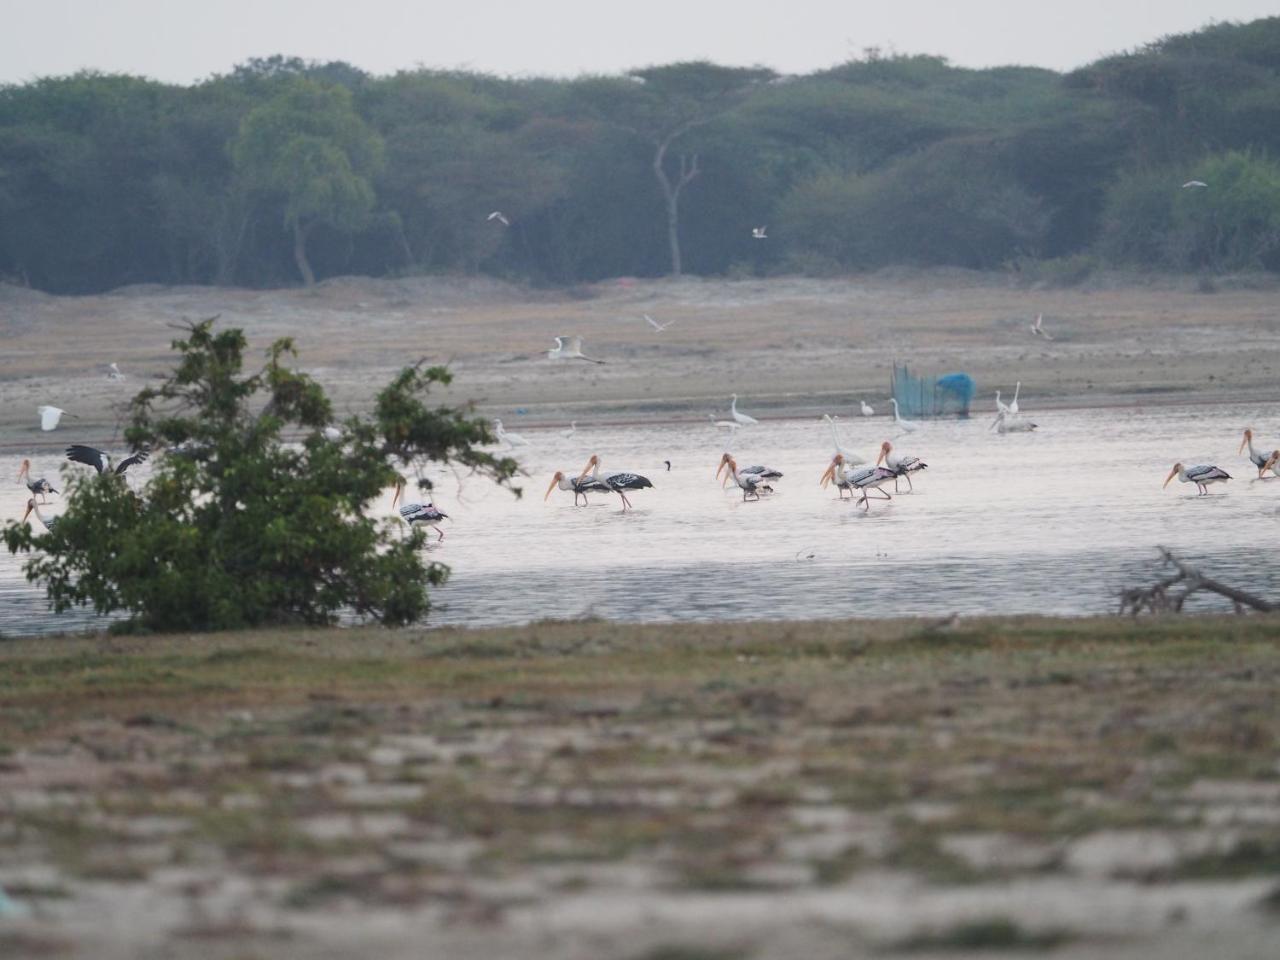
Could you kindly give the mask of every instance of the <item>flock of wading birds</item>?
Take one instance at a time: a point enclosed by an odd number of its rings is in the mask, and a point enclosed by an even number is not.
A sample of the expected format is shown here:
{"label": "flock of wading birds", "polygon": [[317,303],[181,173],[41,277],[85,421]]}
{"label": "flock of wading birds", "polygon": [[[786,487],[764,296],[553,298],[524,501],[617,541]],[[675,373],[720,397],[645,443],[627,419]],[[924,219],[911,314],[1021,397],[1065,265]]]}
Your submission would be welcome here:
{"label": "flock of wading birds", "polygon": [[[884,487],[892,481],[895,494],[904,480],[912,491],[911,475],[928,467],[920,457],[899,453],[889,439],[882,442],[875,464],[868,464],[858,454],[841,444],[834,417],[825,415],[832,437],[835,453],[819,481],[824,488],[833,483],[841,499],[847,498],[869,511],[872,494],[885,501],[893,498]],[[589,492],[618,494],[624,512],[632,506],[627,492],[654,487],[650,479],[631,471],[601,472],[600,458],[593,454],[576,476],[556,471],[544,496],[544,501],[557,489],[573,493],[575,505],[586,505]],[[761,464],[741,466],[729,451],[722,454],[715,476],[724,488],[732,480],[742,492],[744,503],[774,492],[772,484],[783,477],[781,471]],[[139,450],[117,461],[110,454],[86,445],[74,444],[66,448],[67,460],[93,467],[99,474],[124,475],[129,468],[146,460],[149,453]],[[48,503],[47,496],[59,493],[46,478],[32,478],[30,459],[22,459],[16,480],[30,491],[22,523],[32,515],[49,531],[55,527],[58,517],[42,515],[39,505]],[[1166,487],[1175,477],[1182,483],[1194,483],[1200,496],[1207,495],[1209,486],[1232,479],[1226,471],[1213,464],[1187,465],[1176,463],[1162,485]],[[996,390],[996,417],[990,429],[1003,433],[1033,431],[1037,425],[1021,416],[1019,405],[1020,381],[1011,402],[1006,404]],[[1246,451],[1261,480],[1269,471],[1274,479],[1280,476],[1280,448],[1264,451],[1254,447],[1252,430],[1246,428],[1238,452]],[[437,524],[449,516],[429,502],[401,505],[398,515],[411,527],[418,523],[433,528],[443,541],[444,533]],[[736,393],[731,398],[729,419],[710,418],[713,425],[735,434],[739,429],[756,425],[760,421],[738,410]],[[579,359],[595,363],[605,362],[582,355],[580,337],[556,337],[557,346],[548,353],[550,359]],[[505,430],[501,420],[493,420],[496,439],[513,449],[530,445],[526,439]],[[45,406],[38,408],[42,430],[55,430],[65,410]],[[897,400],[892,397],[893,423],[899,435],[913,433],[918,425],[900,416]],[[391,503],[394,510],[404,490],[404,483],[398,483]],[[860,401],[861,415],[871,417],[876,411],[864,401]],[[1031,333],[1052,339],[1042,328],[1039,316]],[[108,379],[124,379],[117,366],[112,363]],[[326,428],[325,435],[336,442],[342,435],[334,428]],[[562,435],[569,438],[577,431],[575,422]],[[657,330],[666,329],[645,316]]]}

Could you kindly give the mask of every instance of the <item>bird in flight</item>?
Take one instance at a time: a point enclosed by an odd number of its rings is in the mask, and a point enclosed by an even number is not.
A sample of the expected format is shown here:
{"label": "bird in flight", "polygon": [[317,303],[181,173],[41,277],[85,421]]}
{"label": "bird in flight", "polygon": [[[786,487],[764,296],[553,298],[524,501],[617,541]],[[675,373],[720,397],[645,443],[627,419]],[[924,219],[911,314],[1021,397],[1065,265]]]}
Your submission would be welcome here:
{"label": "bird in flight", "polygon": [[64,415],[75,418],[75,414],[69,414],[64,410],[53,406],[45,405],[37,407],[37,411],[41,419],[41,429],[47,432],[56,429],[62,416]]}
{"label": "bird in flight", "polygon": [[670,320],[664,323],[660,323],[656,321],[650,316],[647,314],[643,314],[644,318],[649,325],[657,332],[662,332],[674,323],[675,319]]}
{"label": "bird in flight", "polygon": [[766,230],[766,226],[752,227],[752,237],[756,239],[767,239]]}
{"label": "bird in flight", "polygon": [[1051,341],[1055,338],[1043,328],[1043,313],[1037,315],[1036,320],[1030,326],[1030,330],[1033,335],[1040,336],[1049,341]]}
{"label": "bird in flight", "polygon": [[548,350],[548,358],[552,360],[573,359],[578,359],[597,364],[604,364],[606,361],[586,356],[582,352],[582,338],[578,336],[555,336],[556,347]]}
{"label": "bird in flight", "polygon": [[99,474],[110,473],[117,475],[122,475],[132,466],[144,462],[148,457],[148,451],[140,450],[114,464],[110,455],[100,450],[85,445],[75,444],[68,447],[66,451],[67,459],[94,467]]}
{"label": "bird in flight", "polygon": [[1205,188],[1208,186],[1205,182],[1198,180],[1190,180],[1182,185],[1182,189],[1195,188]]}
{"label": "bird in flight", "polygon": [[486,219],[489,222],[496,220],[504,226],[510,226],[510,223],[507,217],[500,211],[494,210],[496,211],[491,212]]}

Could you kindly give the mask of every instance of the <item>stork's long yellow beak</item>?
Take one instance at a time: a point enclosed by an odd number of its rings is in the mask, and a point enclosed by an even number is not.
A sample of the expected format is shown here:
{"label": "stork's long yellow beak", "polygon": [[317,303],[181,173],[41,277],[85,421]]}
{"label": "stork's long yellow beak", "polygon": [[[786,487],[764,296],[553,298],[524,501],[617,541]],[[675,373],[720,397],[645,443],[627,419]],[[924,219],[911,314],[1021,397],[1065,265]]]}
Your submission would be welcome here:
{"label": "stork's long yellow beak", "polygon": [[560,476],[557,475],[553,477],[544,497],[544,503],[549,498],[550,494],[555,488]]}
{"label": "stork's long yellow beak", "polygon": [[825,488],[834,477],[835,466],[834,462],[827,467],[822,476],[820,481],[820,485]]}
{"label": "stork's long yellow beak", "polygon": [[1169,482],[1177,475],[1177,471],[1173,469],[1162,485],[1162,489],[1166,488]]}
{"label": "stork's long yellow beak", "polygon": [[1238,449],[1238,454],[1242,453],[1250,437],[1247,430]]}
{"label": "stork's long yellow beak", "polygon": [[30,505],[28,505],[26,510],[23,516],[22,521],[24,524],[34,508]]}
{"label": "stork's long yellow beak", "polygon": [[395,485],[395,491],[391,505],[394,510],[403,493],[405,484],[404,480],[398,480]]}
{"label": "stork's long yellow beak", "polygon": [[596,455],[592,455],[577,478],[579,481],[585,478],[593,466],[598,463],[598,458]]}
{"label": "stork's long yellow beak", "polygon": [[724,471],[727,464],[730,458],[728,453],[722,455],[716,474],[716,478],[719,479]]}

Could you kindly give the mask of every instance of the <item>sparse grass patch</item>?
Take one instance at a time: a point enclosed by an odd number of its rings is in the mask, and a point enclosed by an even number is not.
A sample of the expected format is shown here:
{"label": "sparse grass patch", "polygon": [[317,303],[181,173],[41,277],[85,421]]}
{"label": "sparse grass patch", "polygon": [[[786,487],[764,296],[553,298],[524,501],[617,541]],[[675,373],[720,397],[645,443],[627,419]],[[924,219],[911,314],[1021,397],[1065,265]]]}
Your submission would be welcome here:
{"label": "sparse grass patch", "polygon": [[1064,945],[1072,939],[1071,934],[1059,929],[1029,931],[1010,918],[992,917],[963,922],[942,930],[916,934],[895,944],[893,949],[903,952],[1029,950],[1041,951]]}

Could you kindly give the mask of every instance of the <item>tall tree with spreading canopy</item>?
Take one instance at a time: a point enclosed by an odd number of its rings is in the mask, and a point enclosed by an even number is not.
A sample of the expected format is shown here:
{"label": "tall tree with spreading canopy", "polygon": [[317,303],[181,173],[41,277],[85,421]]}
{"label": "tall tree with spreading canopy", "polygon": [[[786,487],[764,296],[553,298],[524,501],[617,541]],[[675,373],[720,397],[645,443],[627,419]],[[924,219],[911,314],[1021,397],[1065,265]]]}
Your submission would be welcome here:
{"label": "tall tree with spreading canopy", "polygon": [[383,161],[383,142],[356,113],[350,91],[341,86],[326,85],[304,77],[293,77],[270,100],[246,114],[231,150],[236,170],[250,187],[282,199],[284,227],[292,232],[294,261],[306,285],[312,285],[316,278],[307,254],[307,236],[319,224],[345,233],[357,230],[367,223],[377,201],[371,179]]}
{"label": "tall tree with spreading canopy", "polygon": [[422,531],[404,532],[400,518],[379,518],[369,513],[378,499],[412,465],[458,463],[500,484],[509,484],[517,464],[478,449],[493,439],[484,421],[447,406],[428,406],[427,391],[452,379],[445,367],[406,367],[377,396],[373,413],[343,420],[340,440],[325,437],[333,412],[321,386],[287,364],[294,348],[290,339],[275,341],[259,371],[244,373],[245,335],[238,329],[215,330],[212,320],[193,324],[174,348],[182,355],[175,371],[159,386],[146,388],[133,399],[126,439],[136,449],[153,449],[154,471],[137,495],[113,472],[69,478],[65,510],[47,533],[11,521],[2,532],[10,552],[36,552],[24,567],[29,580],[44,583],[55,611],[90,605],[103,614],[126,610],[135,626],[155,630],[231,629],[276,624],[326,624],[345,609],[392,626],[419,621],[429,610],[428,586],[444,582],[448,568],[424,559]]}
{"label": "tall tree with spreading canopy", "polygon": [[689,133],[714,121],[745,100],[760,82],[775,78],[775,72],[764,67],[741,68],[720,66],[707,61],[690,61],[632,71],[625,80],[596,80],[585,83],[580,91],[599,106],[612,121],[653,145],[651,167],[663,195],[672,275],[679,276],[683,271],[679,224],[679,206],[682,191],[702,173],[698,151],[677,149]]}

